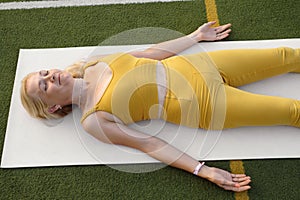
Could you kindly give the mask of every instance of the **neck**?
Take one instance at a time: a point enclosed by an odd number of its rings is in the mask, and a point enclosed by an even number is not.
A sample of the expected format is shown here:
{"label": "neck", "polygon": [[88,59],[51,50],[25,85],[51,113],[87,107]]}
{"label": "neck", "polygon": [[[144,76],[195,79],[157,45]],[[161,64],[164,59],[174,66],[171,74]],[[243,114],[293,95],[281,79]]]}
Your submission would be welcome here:
{"label": "neck", "polygon": [[72,99],[72,103],[77,105],[78,106],[82,109],[86,103],[87,99],[87,82],[82,79],[75,79],[74,85],[73,88]]}

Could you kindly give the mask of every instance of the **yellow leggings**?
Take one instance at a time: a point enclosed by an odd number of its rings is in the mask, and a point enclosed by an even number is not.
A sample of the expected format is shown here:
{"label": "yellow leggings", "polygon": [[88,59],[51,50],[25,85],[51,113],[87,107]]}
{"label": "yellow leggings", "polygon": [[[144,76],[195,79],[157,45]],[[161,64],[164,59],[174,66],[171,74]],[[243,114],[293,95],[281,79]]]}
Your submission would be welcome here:
{"label": "yellow leggings", "polygon": [[268,78],[273,76],[291,72],[300,72],[300,49],[295,49],[283,47],[282,48],[266,49],[223,50],[221,51],[209,52],[208,54],[215,64],[225,84],[226,104],[226,112],[224,126],[223,128],[231,128],[245,126],[257,126],[280,125],[287,125],[300,127],[300,101],[298,100],[286,98],[261,95],[251,93],[235,88],[243,85]]}

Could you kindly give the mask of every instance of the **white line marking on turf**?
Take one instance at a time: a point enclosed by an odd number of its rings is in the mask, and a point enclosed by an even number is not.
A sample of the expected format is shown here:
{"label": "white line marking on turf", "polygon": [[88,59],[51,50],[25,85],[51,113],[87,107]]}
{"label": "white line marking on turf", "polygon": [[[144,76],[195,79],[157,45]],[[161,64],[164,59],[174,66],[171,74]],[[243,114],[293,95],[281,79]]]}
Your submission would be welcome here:
{"label": "white line marking on turf", "polygon": [[46,0],[48,1],[37,1],[17,2],[12,2],[0,3],[0,10],[5,10],[24,9],[45,8],[69,7],[72,6],[90,6],[98,5],[119,4],[140,3],[161,2],[166,2],[187,1],[192,1],[190,0],[66,0],[54,1],[50,1]]}

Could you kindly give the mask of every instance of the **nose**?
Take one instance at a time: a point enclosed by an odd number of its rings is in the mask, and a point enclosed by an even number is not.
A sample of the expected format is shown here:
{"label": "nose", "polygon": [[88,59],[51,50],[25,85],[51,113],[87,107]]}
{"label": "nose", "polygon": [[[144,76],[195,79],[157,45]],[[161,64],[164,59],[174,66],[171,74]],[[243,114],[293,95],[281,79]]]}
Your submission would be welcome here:
{"label": "nose", "polygon": [[55,73],[50,73],[42,78],[46,81],[48,81],[48,80],[53,83],[55,80]]}
{"label": "nose", "polygon": [[55,74],[53,73],[50,77],[50,81],[53,82],[55,81]]}

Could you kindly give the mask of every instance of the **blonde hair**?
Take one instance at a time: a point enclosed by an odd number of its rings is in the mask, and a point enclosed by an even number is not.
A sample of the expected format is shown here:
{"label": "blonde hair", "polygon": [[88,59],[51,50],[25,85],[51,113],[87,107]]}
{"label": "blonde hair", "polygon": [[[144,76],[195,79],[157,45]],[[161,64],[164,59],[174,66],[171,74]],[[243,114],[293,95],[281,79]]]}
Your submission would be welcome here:
{"label": "blonde hair", "polygon": [[[30,96],[27,92],[27,83],[28,79],[35,73],[31,73],[26,76],[23,79],[21,83],[22,84],[20,93],[21,99],[22,104],[25,109],[31,116],[35,118],[46,119],[58,119],[63,117],[70,113],[72,110],[72,105],[69,105],[65,106],[61,109],[53,113],[48,112],[48,107],[50,106],[45,103],[39,98],[34,97]],[[73,77],[74,78],[83,78],[84,73],[84,69],[83,69],[85,62],[81,61],[79,61],[70,66],[65,69],[65,71],[69,72]]]}

